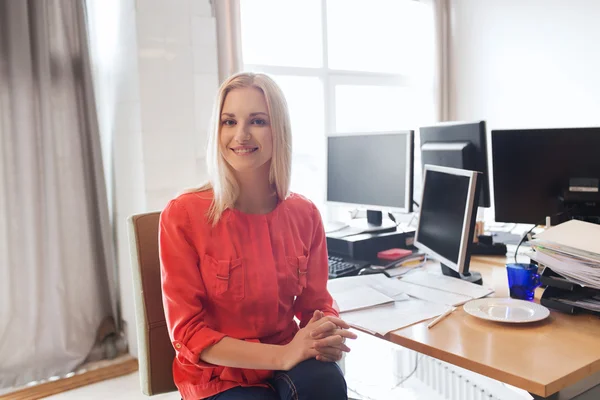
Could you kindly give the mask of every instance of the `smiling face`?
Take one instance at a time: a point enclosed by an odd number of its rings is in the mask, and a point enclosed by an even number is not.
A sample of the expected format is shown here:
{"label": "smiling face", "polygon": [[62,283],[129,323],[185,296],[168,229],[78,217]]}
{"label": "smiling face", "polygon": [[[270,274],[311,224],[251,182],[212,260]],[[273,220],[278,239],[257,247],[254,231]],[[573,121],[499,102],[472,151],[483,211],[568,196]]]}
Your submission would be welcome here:
{"label": "smiling face", "polygon": [[273,140],[269,112],[264,94],[260,89],[253,87],[245,87],[231,90],[225,98],[220,118],[220,142],[222,154],[229,165],[238,173],[244,173],[264,168],[268,173],[273,150]]}

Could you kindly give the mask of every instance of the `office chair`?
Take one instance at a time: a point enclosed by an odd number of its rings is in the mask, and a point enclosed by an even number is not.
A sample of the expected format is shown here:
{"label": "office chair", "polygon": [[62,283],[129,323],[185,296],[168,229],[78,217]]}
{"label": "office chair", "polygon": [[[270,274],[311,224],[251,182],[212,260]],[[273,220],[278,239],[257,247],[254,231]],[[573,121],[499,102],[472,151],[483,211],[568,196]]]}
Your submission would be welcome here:
{"label": "office chair", "polygon": [[175,354],[167,329],[162,301],[158,235],[160,212],[154,212],[135,215],[128,218],[129,241],[133,275],[134,297],[137,331],[139,362],[140,385],[143,393],[149,396],[178,390],[173,381],[172,366]]}

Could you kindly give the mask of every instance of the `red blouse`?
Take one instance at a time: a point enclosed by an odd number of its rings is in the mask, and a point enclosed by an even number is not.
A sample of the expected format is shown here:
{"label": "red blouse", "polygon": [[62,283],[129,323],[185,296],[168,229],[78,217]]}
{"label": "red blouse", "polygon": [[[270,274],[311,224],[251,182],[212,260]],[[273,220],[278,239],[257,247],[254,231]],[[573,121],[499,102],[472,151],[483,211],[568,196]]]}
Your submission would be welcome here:
{"label": "red blouse", "polygon": [[285,344],[290,342],[299,328],[294,316],[298,318],[301,327],[307,324],[316,308],[328,315],[339,316],[332,306],[332,298],[326,288],[328,274],[326,240],[320,214],[312,202],[298,194],[292,194],[268,214],[246,214],[234,209],[226,209],[214,228],[205,216],[212,200],[212,191],[183,194],[170,202],[161,215],[159,235],[163,301],[169,333],[176,353],[173,369],[174,379],[184,399],[202,399],[236,386],[263,386],[265,380],[272,376],[272,371],[240,369],[207,364],[198,358],[202,351],[227,336],[242,340],[272,344]]}

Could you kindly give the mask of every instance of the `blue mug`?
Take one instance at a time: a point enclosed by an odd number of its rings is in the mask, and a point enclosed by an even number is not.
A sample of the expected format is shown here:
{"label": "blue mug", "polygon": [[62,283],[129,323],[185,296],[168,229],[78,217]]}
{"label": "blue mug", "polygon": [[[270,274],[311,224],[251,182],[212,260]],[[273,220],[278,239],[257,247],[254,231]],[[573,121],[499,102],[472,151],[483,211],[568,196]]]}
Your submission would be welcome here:
{"label": "blue mug", "polygon": [[533,301],[535,289],[540,286],[540,276],[538,273],[538,266],[534,264],[516,263],[512,264],[506,264],[509,288],[511,298]]}

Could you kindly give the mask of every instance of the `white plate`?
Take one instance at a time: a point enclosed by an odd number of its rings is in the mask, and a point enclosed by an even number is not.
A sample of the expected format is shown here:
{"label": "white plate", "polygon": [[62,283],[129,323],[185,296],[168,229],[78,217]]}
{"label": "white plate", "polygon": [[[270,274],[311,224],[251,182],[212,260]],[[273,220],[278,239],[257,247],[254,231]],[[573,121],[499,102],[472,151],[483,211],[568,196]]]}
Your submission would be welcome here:
{"label": "white plate", "polygon": [[493,321],[511,323],[525,323],[538,321],[547,318],[550,314],[547,308],[539,304],[533,302],[508,298],[484,298],[467,302],[464,306],[464,311],[473,316],[484,319]]}

